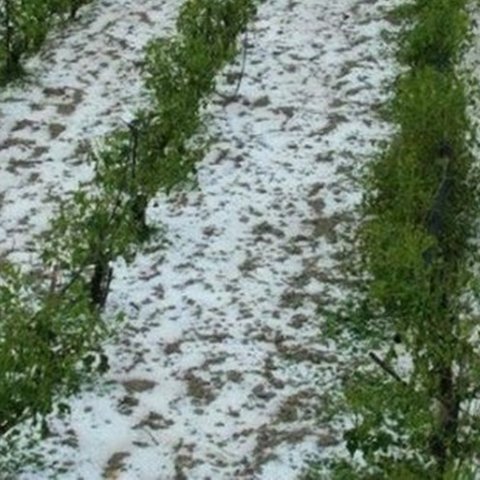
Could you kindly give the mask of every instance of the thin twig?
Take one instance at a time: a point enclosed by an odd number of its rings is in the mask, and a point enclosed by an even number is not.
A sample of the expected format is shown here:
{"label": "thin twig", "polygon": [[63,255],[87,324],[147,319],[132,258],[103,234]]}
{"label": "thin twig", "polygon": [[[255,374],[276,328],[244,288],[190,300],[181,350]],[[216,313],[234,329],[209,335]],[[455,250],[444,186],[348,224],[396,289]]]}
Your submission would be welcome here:
{"label": "thin twig", "polygon": [[396,380],[402,384],[406,386],[408,384],[393,370],[394,369],[390,366],[383,360],[377,355],[373,352],[369,352],[369,354],[370,358],[386,372]]}
{"label": "thin twig", "polygon": [[233,94],[229,95],[225,95],[219,92],[216,92],[221,98],[225,100],[226,103],[229,103],[235,101],[238,95],[244,75],[245,74],[247,57],[248,35],[248,27],[245,31],[243,43],[243,47],[242,64],[241,69],[235,90]]}

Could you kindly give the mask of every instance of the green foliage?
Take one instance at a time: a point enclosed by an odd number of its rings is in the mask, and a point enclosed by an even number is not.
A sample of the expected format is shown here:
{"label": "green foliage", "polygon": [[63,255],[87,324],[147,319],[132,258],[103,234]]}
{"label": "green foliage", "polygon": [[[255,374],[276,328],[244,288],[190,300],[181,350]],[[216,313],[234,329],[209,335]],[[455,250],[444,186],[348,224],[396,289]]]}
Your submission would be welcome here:
{"label": "green foliage", "polygon": [[467,44],[470,24],[468,14],[465,10],[466,0],[434,0],[436,1],[417,2],[414,17],[415,25],[404,34],[402,47],[399,56],[401,61],[415,68],[419,67],[430,66],[440,70],[451,69],[456,65],[464,48]]}
{"label": "green foliage", "polygon": [[429,66],[416,68],[403,76],[397,81],[395,98],[392,105],[393,111],[392,119],[400,128],[400,141],[403,147],[416,154],[424,157],[424,162],[436,157],[457,157],[464,153],[465,145],[465,136],[469,129],[468,122],[466,115],[467,97],[463,80],[459,80],[455,75],[443,73]]}
{"label": "green foliage", "polygon": [[255,11],[255,2],[251,0],[230,0],[226,1],[220,0],[191,0],[186,2],[182,8],[177,25],[178,31],[182,37],[184,50],[187,55],[187,63],[190,74],[208,95],[213,87],[213,76],[226,62],[231,60],[237,51],[237,36],[245,30],[249,20]]}
{"label": "green foliage", "polygon": [[[45,428],[44,416],[55,408],[67,408],[58,398],[75,390],[84,374],[91,371],[96,358],[96,369],[102,371],[109,366],[99,344],[108,332],[99,313],[108,293],[112,261],[121,256],[128,262],[135,254],[138,243],[145,240],[150,230],[146,223],[146,211],[149,201],[159,190],[167,192],[186,182],[206,147],[201,130],[201,108],[214,89],[216,72],[236,53],[237,35],[246,28],[246,24],[253,11],[254,0],[188,0],[181,12],[178,23],[179,32],[173,39],[152,42],[147,49],[146,83],[152,92],[153,107],[148,111],[139,112],[133,122],[104,139],[102,146],[89,154],[95,173],[92,184],[83,185],[61,202],[58,212],[44,236],[41,270],[51,271],[51,281],[22,273],[11,265],[5,265],[0,272],[0,452],[9,451],[15,425],[26,418],[39,418]],[[67,12],[73,15],[82,0],[9,0],[0,15],[0,41],[5,40],[0,48],[0,64],[10,68],[18,64],[23,54],[38,48],[48,29],[52,15]],[[11,459],[1,458],[0,466],[5,472]]]}
{"label": "green foliage", "polygon": [[157,170],[161,179],[160,187],[168,191],[188,179],[189,174],[193,171],[196,160],[202,156],[203,148],[198,142],[190,143],[193,136],[198,135],[201,122],[200,110],[214,90],[216,73],[237,52],[237,36],[246,28],[248,20],[254,12],[255,0],[189,0],[183,6],[177,23],[178,33],[173,38],[158,40],[149,43],[146,50],[145,82],[152,95],[155,106],[150,113],[148,123],[142,133],[140,157],[152,157],[146,161],[151,165],[157,162]]}
{"label": "green foliage", "polygon": [[0,5],[0,83],[4,83],[18,76],[22,71],[21,61],[23,57],[36,51],[40,48],[52,26],[60,21],[68,14],[72,19],[78,9],[86,1],[82,0],[4,0]]}
{"label": "green foliage", "polygon": [[[201,101],[213,92],[215,85],[215,75],[226,62],[232,59],[237,50],[237,37],[246,27],[249,19],[254,11],[254,0],[189,0],[183,5],[177,24],[178,32],[175,37],[165,40],[155,40],[147,46],[146,84],[151,89],[156,100],[159,112],[175,111],[179,104],[184,108],[190,108],[192,113],[198,110]],[[177,120],[176,115],[171,115],[171,120]],[[178,120],[185,120],[181,115]]]}
{"label": "green foliage", "polygon": [[[360,465],[344,459],[337,461],[332,461],[326,460],[315,465],[305,476],[303,480],[407,480],[423,480],[433,478],[424,468],[415,466],[415,462],[390,461],[388,466],[382,471]],[[455,468],[445,473],[444,480],[476,480],[480,472],[476,469],[468,466],[461,465],[453,467]]]}
{"label": "green foliage", "polygon": [[[146,130],[142,121],[138,120],[131,125],[129,130],[118,130],[104,140],[101,150],[97,152],[92,152],[91,156],[95,167],[95,176],[94,183],[117,205],[116,209],[118,220],[126,231],[132,232],[136,231],[138,239],[145,240],[149,234],[146,222],[146,211],[148,200],[158,190],[159,182],[159,176],[156,170],[158,163],[154,161],[154,156],[149,154],[150,150],[144,151],[145,144],[144,137]],[[134,237],[128,240],[133,241]]]}
{"label": "green foliage", "polygon": [[71,392],[78,387],[81,376],[81,362],[96,351],[98,340],[102,337],[103,329],[95,312],[90,309],[82,281],[74,281],[68,290],[59,295],[44,285],[39,286],[38,282],[7,264],[2,267],[2,282],[0,286],[0,363],[0,433],[4,434],[19,421],[32,416],[43,415],[51,411],[54,405],[60,403],[56,398],[57,393]]}
{"label": "green foliage", "polygon": [[[474,405],[480,390],[480,351],[474,340],[478,329],[475,307],[479,291],[470,264],[478,255],[471,241],[478,212],[478,173],[474,165],[475,136],[467,112],[473,90],[471,80],[456,68],[471,33],[465,0],[425,1],[421,0],[396,12],[415,25],[402,36],[400,58],[411,68],[403,72],[395,83],[394,98],[390,105],[390,118],[398,127],[388,147],[373,160],[363,180],[366,193],[361,210],[363,221],[356,234],[357,268],[362,281],[349,305],[345,305],[329,322],[329,333],[360,340],[355,352],[364,362],[344,384],[344,400],[355,423],[343,437],[353,460],[325,461],[309,478],[342,478],[389,479],[394,478],[473,479],[478,472],[474,463],[480,447],[480,419]],[[377,356],[370,348],[383,352]]]}
{"label": "green foliage", "polygon": [[51,228],[46,232],[46,236],[49,240],[43,254],[43,259],[46,265],[58,266],[64,270],[72,272],[83,271],[90,265],[101,259],[109,261],[121,256],[130,259],[133,254],[132,245],[135,231],[132,226],[133,222],[126,200],[112,192],[89,193],[80,189],[60,205],[59,213],[52,222]]}

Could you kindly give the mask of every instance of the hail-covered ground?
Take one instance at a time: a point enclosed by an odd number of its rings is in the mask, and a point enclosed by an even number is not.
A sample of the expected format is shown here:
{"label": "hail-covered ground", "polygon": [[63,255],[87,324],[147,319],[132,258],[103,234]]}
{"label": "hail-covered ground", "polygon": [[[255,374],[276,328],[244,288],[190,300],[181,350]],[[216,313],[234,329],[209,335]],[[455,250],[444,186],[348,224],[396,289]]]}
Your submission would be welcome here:
{"label": "hail-covered ground", "polygon": [[[213,140],[208,153],[198,167],[197,183],[192,189],[157,198],[150,205],[147,218],[160,230],[129,265],[117,262],[105,316],[109,318],[123,310],[125,319],[106,346],[111,370],[68,401],[72,412],[64,418],[49,418],[51,435],[37,446],[44,463],[16,476],[22,479],[218,480],[237,479],[299,479],[309,460],[342,447],[340,434],[317,414],[327,407],[326,393],[349,362],[322,334],[320,310],[345,291],[345,282],[339,267],[344,255],[340,232],[350,223],[361,194],[351,176],[373,155],[373,142],[386,137],[389,128],[378,118],[378,107],[386,98],[385,86],[392,80],[396,68],[381,32],[392,30],[386,10],[394,0],[265,0],[242,42],[246,54],[240,53],[237,62],[220,75],[218,92],[206,111],[206,127]],[[149,38],[171,35],[181,0],[97,0],[80,11],[80,20],[52,37],[39,55],[30,61],[27,84],[7,88],[0,95],[0,254],[26,264],[35,258],[36,235],[46,227],[58,197],[92,175],[84,155],[88,144],[119,125],[147,100],[141,83],[142,47]],[[233,97],[240,77],[239,94]]]}

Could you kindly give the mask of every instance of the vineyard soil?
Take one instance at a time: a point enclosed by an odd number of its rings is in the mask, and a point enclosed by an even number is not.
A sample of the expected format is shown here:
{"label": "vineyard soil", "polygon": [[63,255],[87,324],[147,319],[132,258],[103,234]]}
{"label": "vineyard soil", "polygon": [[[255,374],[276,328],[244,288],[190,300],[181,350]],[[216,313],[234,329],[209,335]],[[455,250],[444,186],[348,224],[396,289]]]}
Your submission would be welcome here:
{"label": "vineyard soil", "polygon": [[[238,97],[231,99],[241,67],[243,53],[222,77],[218,93],[207,108],[207,127],[214,140],[207,156],[198,168],[198,187],[158,198],[148,207],[148,223],[163,227],[131,265],[116,264],[105,316],[124,310],[127,319],[106,347],[112,369],[70,402],[73,412],[64,419],[50,417],[51,436],[38,445],[46,466],[29,469],[18,478],[33,480],[52,478],[73,479],[293,479],[298,478],[308,460],[342,447],[339,434],[331,425],[318,423],[317,411],[325,408],[324,394],[349,367],[347,358],[322,339],[318,309],[347,291],[339,267],[343,246],[340,233],[350,224],[361,194],[350,178],[374,152],[374,142],[387,137],[389,126],[380,120],[376,109],[388,95],[384,88],[396,73],[381,31],[394,28],[387,20],[386,8],[399,2],[354,0],[265,0],[246,38],[246,63]],[[142,2],[104,0],[84,8],[72,32],[53,36],[41,53],[28,64],[31,75],[26,85],[8,88],[0,98],[1,251],[10,258],[27,264],[35,260],[33,235],[43,230],[57,198],[91,176],[90,167],[82,163],[84,144],[112,130],[144,103],[140,81],[141,48],[150,37],[171,33],[179,1],[146,0]]]}

